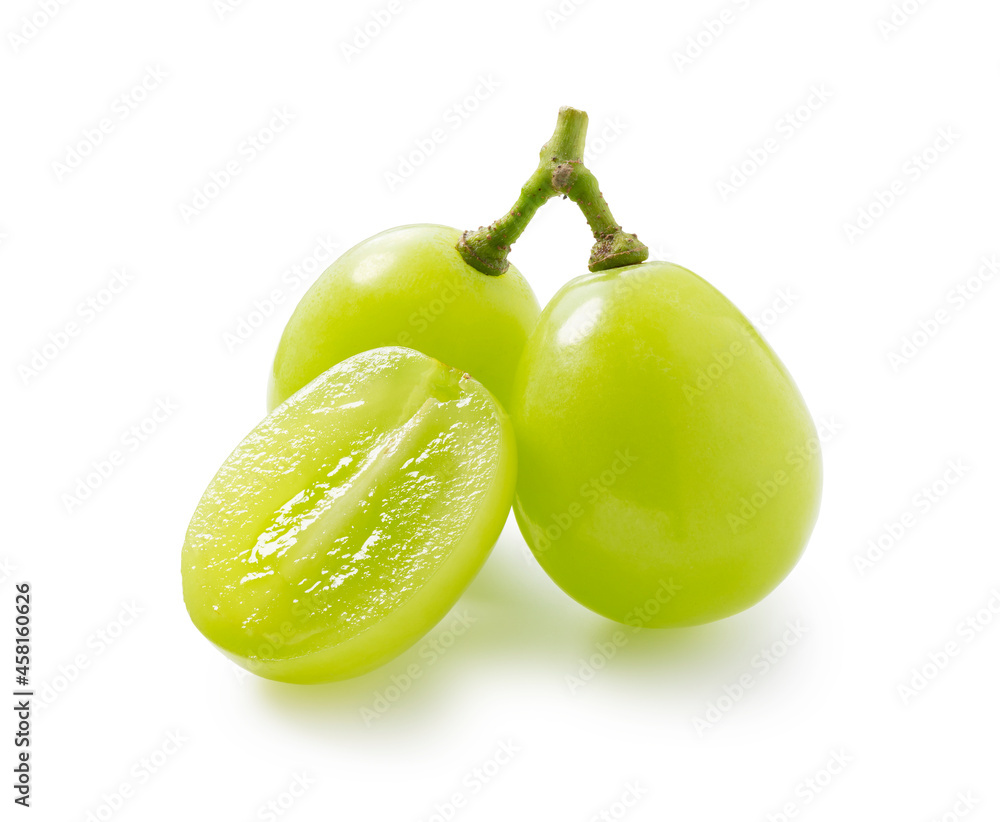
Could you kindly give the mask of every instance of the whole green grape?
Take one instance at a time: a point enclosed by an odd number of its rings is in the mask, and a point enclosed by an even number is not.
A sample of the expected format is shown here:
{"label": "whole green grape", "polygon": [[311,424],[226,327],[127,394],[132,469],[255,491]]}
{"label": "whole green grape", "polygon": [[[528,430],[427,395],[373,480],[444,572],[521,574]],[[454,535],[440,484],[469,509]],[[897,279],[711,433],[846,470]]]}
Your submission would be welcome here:
{"label": "whole green grape", "polygon": [[462,232],[439,225],[410,225],[387,230],[356,245],[332,263],[304,295],[285,328],[274,359],[268,394],[268,408],[273,408],[331,366],[355,354],[381,346],[400,346],[415,349],[472,375],[504,403],[509,402],[511,385],[520,352],[540,313],[537,299],[520,272],[513,265],[497,276],[486,275],[466,264],[456,247]]}
{"label": "whole green grape", "polygon": [[516,448],[509,417],[491,394],[470,376],[417,352],[399,348],[383,348],[353,356],[331,368],[267,416],[233,451],[207,488],[190,522],[182,555],[183,598],[195,626],[231,659],[262,677],[291,682],[319,682],[355,676],[384,663],[413,644],[449,611],[495,544],[509,512],[516,476]]}
{"label": "whole green grape", "polygon": [[821,462],[815,428],[801,395],[778,357],[739,310],[709,283],[678,265],[652,262],[585,275],[567,284],[546,307],[524,350],[515,383],[511,413],[518,442],[520,468],[514,510],[522,532],[538,561],[559,586],[582,604],[607,617],[638,626],[678,626],[699,624],[732,615],[758,602],[788,574],[803,550],[817,517],[821,487]]}

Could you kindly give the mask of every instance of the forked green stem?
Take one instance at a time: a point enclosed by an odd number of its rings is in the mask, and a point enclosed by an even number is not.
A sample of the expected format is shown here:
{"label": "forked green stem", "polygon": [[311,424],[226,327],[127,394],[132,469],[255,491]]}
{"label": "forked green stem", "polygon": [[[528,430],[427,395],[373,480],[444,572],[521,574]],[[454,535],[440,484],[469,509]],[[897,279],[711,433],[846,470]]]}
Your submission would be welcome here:
{"label": "forked green stem", "polygon": [[588,118],[585,112],[564,106],[560,110],[554,134],[540,151],[539,165],[524,185],[516,202],[509,212],[489,226],[464,232],[458,244],[459,253],[468,264],[482,273],[495,276],[504,273],[509,266],[507,256],[512,245],[522,233],[539,208],[553,196],[564,195],[576,203],[586,218],[595,238],[588,266],[592,272],[642,262],[648,257],[648,248],[633,234],[626,234],[615,221],[594,177],[583,163],[583,158]]}

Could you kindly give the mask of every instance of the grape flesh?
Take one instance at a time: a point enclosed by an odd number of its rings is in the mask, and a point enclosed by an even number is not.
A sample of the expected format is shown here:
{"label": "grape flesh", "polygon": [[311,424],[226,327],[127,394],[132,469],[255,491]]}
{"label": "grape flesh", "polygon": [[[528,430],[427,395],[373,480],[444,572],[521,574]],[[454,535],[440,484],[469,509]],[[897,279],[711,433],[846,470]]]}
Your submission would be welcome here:
{"label": "grape flesh", "polygon": [[263,677],[293,682],[314,682],[346,678],[368,671],[405,650],[444,616],[482,565],[501,531],[512,501],[517,457],[509,418],[489,392],[467,375],[416,352],[398,348],[383,348],[354,356],[327,371],[270,414],[233,451],[206,490],[191,521],[182,555],[184,594],[189,614],[200,631],[233,660]]}

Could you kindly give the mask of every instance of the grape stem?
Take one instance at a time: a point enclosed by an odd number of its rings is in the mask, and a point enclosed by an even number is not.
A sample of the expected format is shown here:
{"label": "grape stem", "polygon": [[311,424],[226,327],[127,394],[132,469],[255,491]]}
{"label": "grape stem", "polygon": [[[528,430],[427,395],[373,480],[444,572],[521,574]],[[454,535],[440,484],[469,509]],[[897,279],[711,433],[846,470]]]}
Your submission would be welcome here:
{"label": "grape stem", "polygon": [[539,208],[553,196],[562,195],[573,201],[583,213],[596,239],[587,266],[593,272],[644,262],[648,256],[648,248],[633,234],[626,234],[616,222],[592,172],[584,164],[583,159],[588,117],[585,112],[564,106],[559,112],[555,130],[551,138],[540,150],[538,166],[524,185],[516,202],[509,212],[488,226],[463,233],[457,247],[465,262],[483,274],[494,276],[503,274],[509,266],[507,256],[513,244],[523,232]]}

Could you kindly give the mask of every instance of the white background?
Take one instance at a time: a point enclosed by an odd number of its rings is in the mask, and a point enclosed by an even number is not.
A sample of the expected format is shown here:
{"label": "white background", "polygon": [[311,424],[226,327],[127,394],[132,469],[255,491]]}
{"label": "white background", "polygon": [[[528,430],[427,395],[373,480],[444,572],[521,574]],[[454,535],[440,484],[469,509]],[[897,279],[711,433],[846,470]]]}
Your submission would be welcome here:
{"label": "white background", "polygon": [[[141,3],[106,0],[57,4],[9,0],[0,15],[0,267],[3,273],[4,504],[0,612],[9,641],[15,582],[33,583],[34,817],[47,820],[290,819],[628,820],[940,820],[1000,818],[998,677],[1000,562],[996,533],[997,283],[983,263],[999,254],[1000,5],[986,0],[907,2],[889,31],[890,0],[535,3],[401,0],[369,43],[348,56],[344,47],[386,2]],[[612,657],[607,644],[620,629],[566,598],[535,565],[511,519],[490,561],[455,609],[472,624],[459,634],[445,620],[422,645],[366,677],[330,686],[294,687],[243,676],[190,625],[181,598],[179,558],[186,523],[214,470],[263,414],[267,370],[286,318],[319,269],[312,257],[320,239],[344,249],[384,228],[417,221],[475,228],[508,209],[564,103],[590,112],[590,162],[618,220],[662,257],[700,272],[757,322],[796,378],[826,440],[823,512],[803,561],[771,597],[742,615],[698,629],[628,633]],[[542,210],[511,255],[543,302],[585,266],[591,238],[578,211],[556,200]],[[243,169],[199,215],[186,220],[181,210],[232,159]],[[385,177],[437,127],[446,137],[395,187]],[[276,109],[292,121],[250,160],[243,151]],[[78,486],[117,450],[122,457],[85,500],[72,501]],[[719,185],[745,160],[753,173],[725,196]],[[120,100],[145,78],[152,89],[129,111]],[[4,720],[3,773],[13,766],[12,723]],[[14,690],[10,641],[0,668],[4,689]],[[261,323],[254,306],[277,291],[282,300]],[[87,134],[106,117],[112,127],[88,152]],[[117,295],[102,291],[116,269],[129,281]],[[875,218],[861,234],[847,229],[864,209]],[[297,285],[284,275],[295,264],[313,272]],[[932,677],[922,688],[912,672],[926,664]],[[762,166],[747,159],[772,138]],[[883,554],[866,568],[856,561],[872,549]],[[88,156],[63,170],[80,142]]]}

